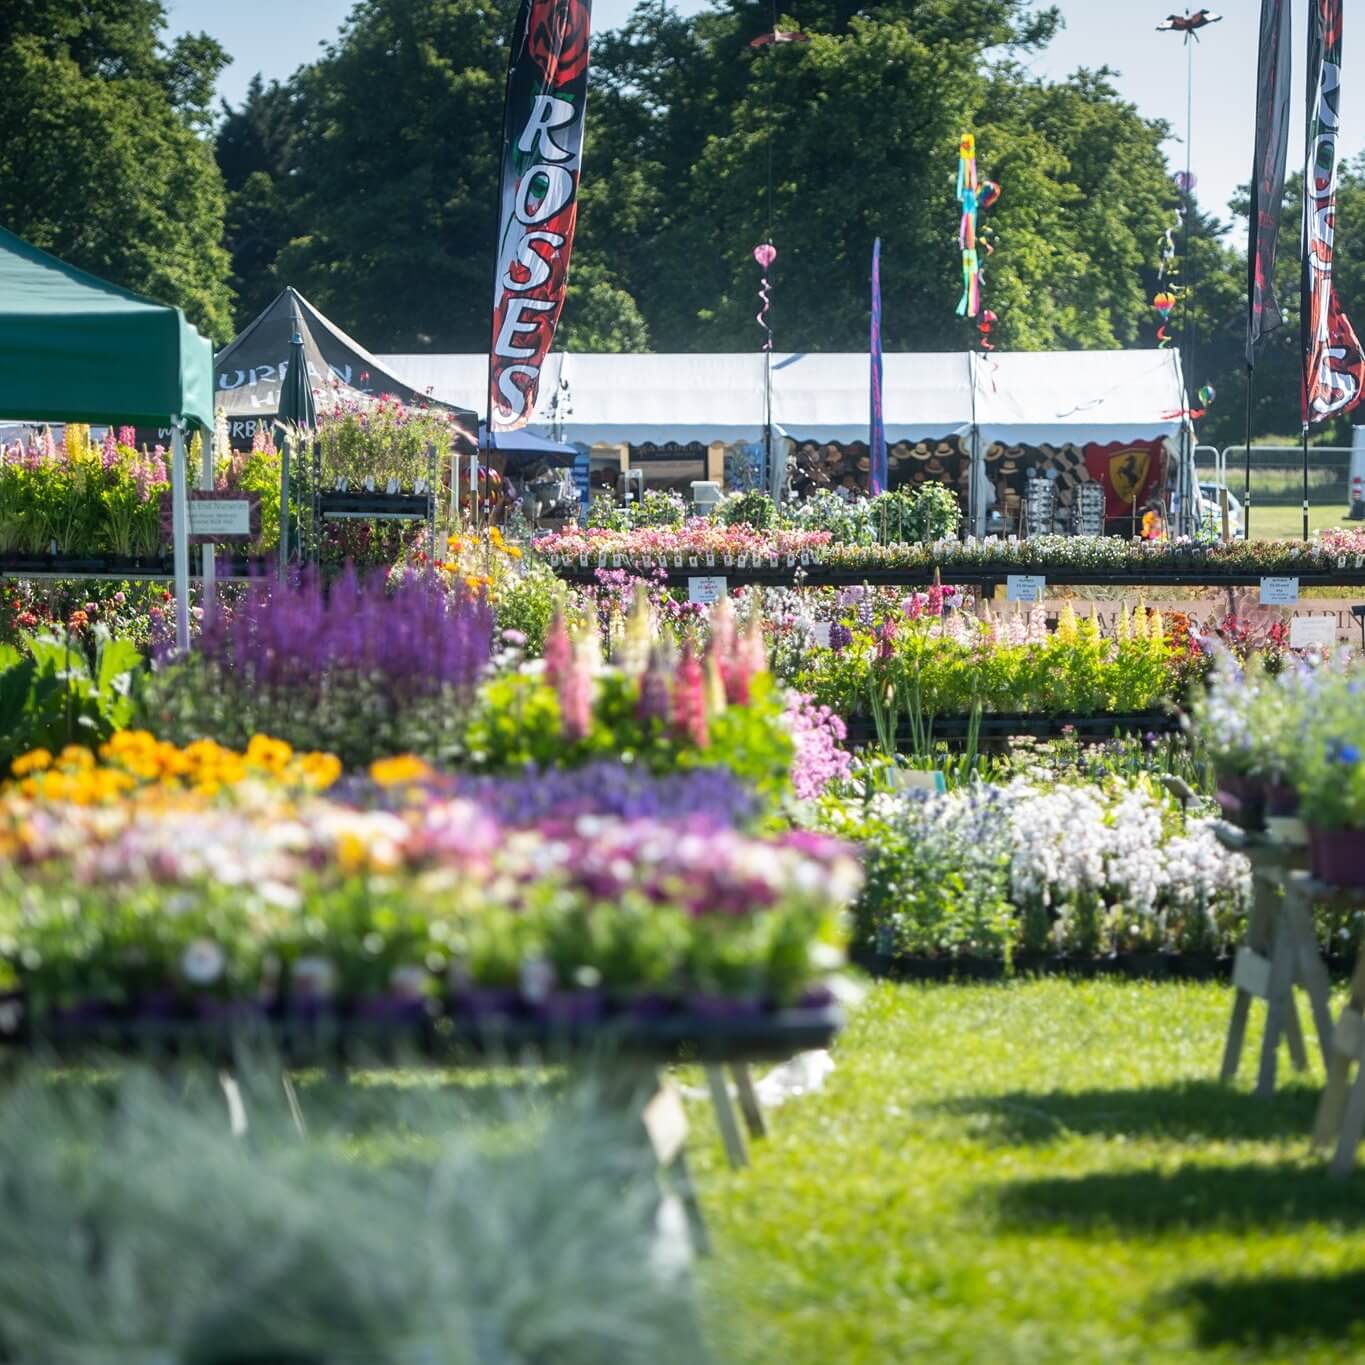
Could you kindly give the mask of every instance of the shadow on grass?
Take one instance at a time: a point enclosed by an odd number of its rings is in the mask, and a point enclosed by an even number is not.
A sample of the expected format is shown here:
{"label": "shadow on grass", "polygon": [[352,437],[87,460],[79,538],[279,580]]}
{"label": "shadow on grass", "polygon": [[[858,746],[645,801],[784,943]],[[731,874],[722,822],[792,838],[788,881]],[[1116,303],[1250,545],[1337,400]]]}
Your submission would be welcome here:
{"label": "shadow on grass", "polygon": [[1174,1229],[1206,1226],[1253,1229],[1317,1223],[1354,1227],[1365,1225],[1365,1178],[1341,1184],[1328,1179],[1323,1165],[1316,1162],[1302,1166],[1284,1163],[1213,1167],[1188,1165],[1166,1172],[1130,1171],[1092,1174],[1076,1178],[1021,1181],[983,1191],[1007,1226],[1019,1228],[1061,1224],[1083,1232],[1162,1233]]}
{"label": "shadow on grass", "polygon": [[995,1096],[966,1096],[941,1102],[935,1109],[974,1120],[974,1134],[1001,1144],[1043,1143],[1067,1136],[1123,1135],[1132,1138],[1166,1138],[1181,1140],[1193,1137],[1250,1141],[1309,1135],[1320,1089],[1306,1085],[1290,1085],[1267,1100],[1207,1080],[1167,1086],[1073,1092],[1017,1091]]}
{"label": "shadow on grass", "polygon": [[1329,1341],[1351,1338],[1365,1343],[1365,1271],[1335,1274],[1266,1277],[1232,1281],[1198,1280],[1181,1285],[1164,1303],[1191,1312],[1196,1340],[1204,1348],[1227,1346],[1264,1349],[1279,1346],[1303,1347],[1310,1341]]}

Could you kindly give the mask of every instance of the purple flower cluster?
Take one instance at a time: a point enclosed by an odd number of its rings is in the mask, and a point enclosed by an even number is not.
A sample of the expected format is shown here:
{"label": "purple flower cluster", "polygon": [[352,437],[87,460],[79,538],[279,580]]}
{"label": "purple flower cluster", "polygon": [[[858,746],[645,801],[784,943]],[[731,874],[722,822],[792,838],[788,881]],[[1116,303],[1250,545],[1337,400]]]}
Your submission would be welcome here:
{"label": "purple flower cluster", "polygon": [[529,768],[524,775],[508,778],[462,777],[455,780],[453,793],[470,799],[504,826],[530,825],[591,815],[654,820],[695,820],[720,826],[741,827],[755,815],[757,803],[754,793],[725,768],[707,767],[657,776],[637,766],[606,759],[575,770]]}
{"label": "purple flower cluster", "polygon": [[470,688],[490,661],[494,614],[485,596],[459,589],[453,595],[432,575],[410,574],[388,589],[379,574],[365,582],[350,568],[329,584],[310,571],[296,586],[282,586],[262,580],[252,584],[236,607],[205,625],[198,647],[203,657],[262,687],[313,689],[359,677],[377,681],[401,697],[434,696],[447,687]]}

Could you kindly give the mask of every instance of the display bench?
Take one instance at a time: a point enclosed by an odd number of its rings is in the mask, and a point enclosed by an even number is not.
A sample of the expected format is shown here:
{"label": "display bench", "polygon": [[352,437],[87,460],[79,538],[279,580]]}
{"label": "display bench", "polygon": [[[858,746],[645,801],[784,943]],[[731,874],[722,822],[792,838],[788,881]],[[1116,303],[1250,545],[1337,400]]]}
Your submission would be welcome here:
{"label": "display bench", "polygon": [[[1121,736],[1144,735],[1169,735],[1181,732],[1181,716],[1173,710],[1149,710],[1138,712],[1112,713],[985,713],[975,719],[966,715],[938,716],[924,721],[930,742],[962,743],[973,737],[982,742],[1023,737],[1046,739],[1064,738],[1085,741],[1101,741]],[[880,742],[875,722],[868,716],[857,715],[845,719],[846,739],[851,746],[859,747]],[[897,728],[896,747],[901,752],[915,752],[915,738],[904,725]]]}
{"label": "display bench", "polygon": [[749,1162],[745,1137],[762,1138],[767,1130],[750,1069],[755,1063],[788,1061],[799,1053],[829,1047],[843,1025],[842,1011],[833,1003],[766,1011],[737,1004],[705,1014],[680,1010],[655,1014],[645,1010],[597,1019],[567,1011],[558,1017],[463,1005],[433,1016],[423,1001],[388,998],[340,1010],[322,1006],[278,1012],[246,1002],[129,1010],[71,1009],[31,1019],[18,996],[0,1000],[0,1057],[12,1064],[28,1058],[59,1066],[99,1063],[122,1057],[164,1066],[179,1060],[203,1061],[218,1067],[233,1129],[244,1135],[249,1121],[233,1071],[242,1055],[278,1057],[287,1096],[300,1128],[305,1120],[288,1069],[319,1066],[333,1075],[379,1067],[491,1067],[564,1065],[590,1081],[604,1111],[656,1165],[664,1192],[682,1204],[694,1251],[707,1249],[706,1229],[686,1161],[688,1122],[670,1067],[683,1063],[702,1067],[722,1144],[732,1168]]}
{"label": "display bench", "polygon": [[1186,564],[1116,569],[1030,562],[979,564],[962,563],[952,557],[899,567],[827,564],[810,557],[758,558],[700,555],[642,558],[619,555],[580,556],[571,559],[553,555],[542,557],[559,577],[573,583],[594,584],[600,570],[626,571],[672,587],[688,589],[691,577],[707,576],[723,578],[728,586],[817,587],[876,586],[923,587],[937,582],[991,589],[1006,585],[1012,576],[1042,581],[1040,586],[1068,586],[1170,588],[1256,586],[1269,577],[1286,576],[1295,579],[1298,589],[1365,587],[1365,564],[1357,564],[1358,556],[1333,568],[1280,565],[1263,569],[1226,569],[1195,556]]}

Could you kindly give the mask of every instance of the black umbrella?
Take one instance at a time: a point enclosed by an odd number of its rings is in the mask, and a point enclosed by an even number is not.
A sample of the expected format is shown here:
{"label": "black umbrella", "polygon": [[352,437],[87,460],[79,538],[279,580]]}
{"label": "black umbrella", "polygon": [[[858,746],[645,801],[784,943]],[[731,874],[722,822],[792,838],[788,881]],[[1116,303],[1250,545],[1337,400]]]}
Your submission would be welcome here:
{"label": "black umbrella", "polygon": [[290,513],[290,457],[294,431],[301,429],[313,430],[316,426],[316,407],[310,382],[297,306],[291,301],[294,328],[291,339],[288,365],[281,387],[276,422],[282,429],[280,545],[279,550],[280,571],[283,576],[288,558],[288,548]]}

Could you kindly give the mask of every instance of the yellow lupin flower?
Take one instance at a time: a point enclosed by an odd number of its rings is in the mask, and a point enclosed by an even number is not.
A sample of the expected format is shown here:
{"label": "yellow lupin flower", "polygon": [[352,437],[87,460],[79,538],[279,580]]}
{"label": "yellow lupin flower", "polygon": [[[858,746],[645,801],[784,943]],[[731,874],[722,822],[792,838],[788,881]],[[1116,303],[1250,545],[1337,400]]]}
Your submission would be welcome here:
{"label": "yellow lupin flower", "polygon": [[1077,619],[1071,602],[1069,598],[1064,604],[1060,615],[1056,632],[1056,637],[1059,642],[1066,644],[1076,644],[1079,637],[1079,629]]}

